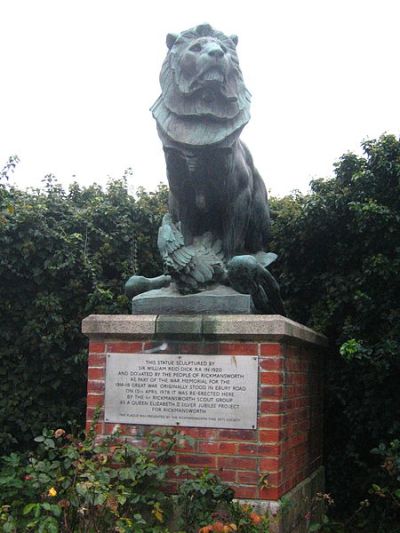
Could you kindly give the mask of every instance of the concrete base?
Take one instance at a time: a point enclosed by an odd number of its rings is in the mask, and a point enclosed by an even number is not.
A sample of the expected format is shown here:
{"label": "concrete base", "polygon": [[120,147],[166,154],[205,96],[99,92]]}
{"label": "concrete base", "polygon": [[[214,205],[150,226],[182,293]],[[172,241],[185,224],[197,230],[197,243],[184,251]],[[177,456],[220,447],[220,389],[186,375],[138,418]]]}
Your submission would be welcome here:
{"label": "concrete base", "polygon": [[137,296],[132,299],[132,314],[140,315],[147,314],[193,314],[249,314],[253,312],[253,307],[250,295],[245,294],[241,294],[229,287],[221,285],[211,289],[195,294],[183,295],[178,292],[175,286],[172,284],[166,288],[152,290]]}

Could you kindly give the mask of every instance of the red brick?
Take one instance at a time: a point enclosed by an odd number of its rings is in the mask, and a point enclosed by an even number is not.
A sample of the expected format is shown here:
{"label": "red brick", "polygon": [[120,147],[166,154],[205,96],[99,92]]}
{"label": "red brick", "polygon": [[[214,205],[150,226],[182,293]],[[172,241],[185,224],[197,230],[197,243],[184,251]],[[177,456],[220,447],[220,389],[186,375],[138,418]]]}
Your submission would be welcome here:
{"label": "red brick", "polygon": [[296,393],[295,388],[294,386],[285,386],[285,390],[284,388],[285,393],[285,397],[293,399],[292,398],[296,397]]}
{"label": "red brick", "polygon": [[294,454],[295,459],[297,457],[305,456],[307,453],[309,448],[307,442],[303,442],[299,444],[298,444],[294,450],[295,456]]}
{"label": "red brick", "polygon": [[259,495],[258,487],[254,486],[243,486],[235,487],[235,486],[231,488],[233,488],[235,492],[235,498],[244,499],[258,499],[258,493]]}
{"label": "red brick", "polygon": [[259,450],[259,446],[256,444],[239,444],[238,453],[238,455],[257,455]]}
{"label": "red brick", "polygon": [[142,350],[142,343],[140,342],[110,342],[112,343],[107,343],[107,346],[108,352],[117,353],[132,353],[141,352]]}
{"label": "red brick", "polygon": [[280,344],[276,343],[265,343],[267,344],[262,343],[261,345],[260,343],[260,355],[281,355],[282,353],[282,348]]}
{"label": "red brick", "polygon": [[212,467],[216,468],[217,464],[217,457],[212,455],[197,455],[179,454],[177,457],[178,464],[183,465],[203,467]]}
{"label": "red brick", "polygon": [[219,470],[210,470],[210,472],[215,474],[224,481],[230,483],[235,482],[236,480],[236,472],[237,471],[233,470],[217,469]]}
{"label": "red brick", "polygon": [[104,394],[94,395],[89,394],[87,397],[87,406],[90,407],[103,407],[104,403]]}
{"label": "red brick", "polygon": [[237,482],[243,484],[248,484],[257,485],[259,481],[260,476],[258,472],[253,470],[254,471],[238,471],[237,474]]}
{"label": "red brick", "polygon": [[274,472],[270,472],[266,478],[267,484],[269,486],[275,487],[279,487],[283,484],[284,475],[282,470],[281,470]]}
{"label": "red brick", "polygon": [[296,482],[296,477],[295,476],[291,477],[288,481],[288,490],[291,490],[294,486],[295,488]]}
{"label": "red brick", "polygon": [[283,397],[283,390],[284,390],[282,386],[262,386],[260,390],[260,394],[261,398],[266,399],[278,399]]}
{"label": "red brick", "polygon": [[262,457],[269,456],[274,456],[278,457],[281,452],[281,445],[255,444],[239,444],[238,453],[241,456],[245,455]]}
{"label": "red brick", "polygon": [[266,442],[277,443],[281,440],[282,436],[282,432],[281,431],[276,429],[271,429],[273,430],[260,430],[259,433],[259,437],[261,442]]}
{"label": "red brick", "polygon": [[308,397],[302,397],[304,398],[299,398],[294,400],[294,407],[298,408],[307,407],[308,407],[310,403]]}
{"label": "red brick", "polygon": [[258,418],[258,427],[261,429],[277,429],[281,428],[284,424],[284,418],[279,415],[267,415]]}
{"label": "red brick", "polygon": [[105,376],[105,369],[103,368],[95,368],[89,367],[88,372],[88,380],[103,380]]}
{"label": "red brick", "polygon": [[301,384],[302,385],[307,383],[308,382],[308,378],[306,374],[304,373],[297,373],[292,375],[292,382],[297,385]]}
{"label": "red brick", "polygon": [[220,438],[223,439],[233,440],[240,441],[255,441],[257,438],[257,432],[254,430],[232,429],[226,429],[224,430],[220,430]]}
{"label": "red brick", "polygon": [[91,341],[89,344],[89,353],[104,353],[105,351],[105,343]]}
{"label": "red brick", "polygon": [[301,354],[301,347],[300,347],[293,345],[287,345],[285,349],[287,356],[293,357],[297,356]]}
{"label": "red brick", "polygon": [[[259,467],[261,472],[275,472],[278,470],[279,466],[279,460],[276,458],[262,458],[264,459],[260,459]],[[269,481],[271,482],[270,478]]]}
{"label": "red brick", "polygon": [[269,371],[281,371],[282,369],[283,364],[283,360],[279,358],[267,358],[261,360],[259,365],[262,370]]}
{"label": "red brick", "polygon": [[278,500],[281,496],[283,493],[281,489],[281,487],[273,487],[265,488],[261,487],[259,491],[259,497],[260,499],[271,500]]}
{"label": "red brick", "polygon": [[283,402],[279,401],[266,401],[264,400],[260,402],[260,412],[262,413],[275,414],[282,413],[283,411]]}
{"label": "red brick", "polygon": [[145,351],[153,348],[159,344],[159,343],[151,341],[145,341],[144,343],[143,341],[142,347],[143,351]]}
{"label": "red brick", "polygon": [[199,453],[208,453],[224,455],[225,454],[232,454],[236,453],[237,449],[237,444],[233,442],[199,442]]}
{"label": "red brick", "polygon": [[257,355],[258,351],[258,344],[254,343],[219,343],[219,353],[229,355]]}
{"label": "red brick", "polygon": [[290,359],[286,361],[286,370],[289,372],[297,372],[301,370],[302,366],[302,364],[300,360],[296,359]]}
{"label": "red brick", "polygon": [[295,430],[300,433],[304,433],[309,431],[310,427],[310,423],[309,420],[300,420],[296,425]]}
{"label": "red brick", "polygon": [[[296,374],[292,372],[290,372],[286,374],[286,384],[287,386],[291,386],[294,385],[294,377]],[[288,388],[289,390],[289,387]]]}
{"label": "red brick", "polygon": [[88,381],[87,386],[87,390],[88,394],[92,393],[93,392],[100,392],[104,391],[105,386],[104,381]]}
{"label": "red brick", "polygon": [[264,384],[275,385],[279,385],[283,383],[283,374],[279,372],[262,372],[260,378],[261,383]]}
{"label": "red brick", "polygon": [[290,485],[289,481],[285,481],[280,488],[281,490],[281,494],[287,494],[285,493],[289,492],[290,488],[293,488]]}
{"label": "red brick", "polygon": [[[237,488],[236,496],[242,498],[275,500],[306,477],[321,464],[320,407],[321,384],[319,378],[321,370],[306,354],[293,347],[282,346],[278,343],[234,342],[189,342],[169,342],[169,353],[186,353],[242,355],[252,356],[260,354],[261,377],[258,430],[246,430],[203,428],[179,428],[195,438],[194,450],[189,445],[177,450],[177,462],[181,464],[200,468],[207,467],[213,472],[217,472],[224,481]],[[119,347],[116,352],[141,352],[143,347],[141,342],[130,342],[125,342],[91,343],[94,347],[89,358],[89,387],[87,419],[92,421],[97,405],[104,406],[103,386],[106,348]],[[103,410],[97,428],[100,440],[104,434],[112,431],[113,424],[102,424]],[[122,425],[121,429],[131,440],[136,438],[136,426]],[[267,479],[268,487],[261,489],[257,486],[261,473],[269,473]],[[161,343],[146,342],[147,348]],[[176,489],[176,479],[172,480],[174,489]]]}
{"label": "red brick", "polygon": [[258,446],[260,456],[272,456],[279,457],[282,452],[282,446],[280,445],[274,445],[262,444]]}
{"label": "red brick", "polygon": [[290,437],[290,438],[287,443],[287,447],[290,448],[292,448],[304,442],[307,438],[306,434],[305,433],[301,433]]}
{"label": "red brick", "polygon": [[95,367],[98,366],[100,367],[105,365],[105,354],[100,354],[94,353],[96,354],[89,354],[88,365],[91,366]]}
{"label": "red brick", "polygon": [[248,470],[252,469],[256,469],[257,463],[257,459],[250,457],[243,458],[245,457],[223,457],[219,456],[218,459],[218,467],[221,468],[229,468],[227,469],[233,468],[238,470],[240,469],[244,469]]}
{"label": "red brick", "polygon": [[218,355],[218,343],[204,343],[188,343],[180,344],[179,353],[184,354],[197,354],[214,355]]}
{"label": "red brick", "polygon": [[193,438],[199,438],[207,440],[216,439],[220,438],[219,437],[219,431],[221,431],[217,429],[195,428],[182,427],[180,430],[182,434],[186,435]]}

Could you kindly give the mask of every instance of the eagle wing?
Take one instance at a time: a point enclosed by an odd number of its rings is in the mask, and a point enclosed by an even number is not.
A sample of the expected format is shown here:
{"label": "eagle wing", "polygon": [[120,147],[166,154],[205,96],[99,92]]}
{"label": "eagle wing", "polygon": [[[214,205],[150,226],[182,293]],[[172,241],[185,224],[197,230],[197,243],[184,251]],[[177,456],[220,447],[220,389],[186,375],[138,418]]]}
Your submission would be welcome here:
{"label": "eagle wing", "polygon": [[195,238],[192,244],[185,246],[179,223],[175,224],[172,220],[171,214],[166,214],[164,218],[158,234],[158,246],[166,269],[174,278],[181,292],[186,293],[191,293],[198,292],[212,282],[223,278],[225,274],[224,260],[221,240],[214,241],[210,232],[204,234]]}

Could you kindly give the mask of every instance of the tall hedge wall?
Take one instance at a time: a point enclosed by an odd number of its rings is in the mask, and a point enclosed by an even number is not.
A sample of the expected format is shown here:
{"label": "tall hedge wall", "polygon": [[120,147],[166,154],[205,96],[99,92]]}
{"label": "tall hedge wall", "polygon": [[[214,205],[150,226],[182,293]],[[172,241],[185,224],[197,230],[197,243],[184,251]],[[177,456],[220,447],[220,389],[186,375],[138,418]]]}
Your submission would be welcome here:
{"label": "tall hedge wall", "polygon": [[[332,350],[326,372],[326,458],[328,486],[343,507],[364,496],[376,465],[369,451],[381,441],[389,441],[400,434],[400,403],[399,398],[400,350],[400,143],[396,136],[384,135],[379,139],[362,143],[363,155],[345,154],[335,166],[335,178],[312,182],[310,194],[295,193],[284,198],[271,200],[273,215],[273,240],[270,249],[280,255],[274,267],[291,317],[328,335]],[[64,425],[69,420],[82,421],[85,389],[86,340],[80,333],[81,319],[90,313],[129,313],[128,301],[122,293],[123,282],[135,271],[150,276],[161,273],[156,246],[156,233],[166,207],[167,191],[164,186],[154,193],[138,190],[136,195],[130,195],[123,180],[111,182],[105,192],[98,185],[83,189],[74,184],[67,193],[49,176],[42,191],[25,192],[2,185],[0,191],[0,452],[27,446],[42,427]]]}
{"label": "tall hedge wall", "polygon": [[167,190],[162,186],[153,194],[140,189],[135,196],[129,194],[124,179],[111,182],[105,191],[96,185],[81,189],[76,183],[66,193],[50,175],[41,190],[26,192],[2,184],[0,193],[0,454],[13,448],[28,446],[43,427],[65,426],[68,421],[83,422],[86,379],[86,339],[80,332],[81,320],[90,313],[129,313],[128,299],[123,295],[123,284],[137,267],[138,272],[156,275],[162,271],[156,251],[156,235],[161,217],[166,208]]}
{"label": "tall hedge wall", "polygon": [[335,495],[338,504],[346,506],[366,495],[373,467],[378,464],[369,451],[381,441],[388,442],[400,434],[400,401],[399,392],[400,356],[400,141],[392,135],[385,135],[378,139],[362,143],[363,155],[345,154],[335,166],[335,177],[328,180],[317,180],[311,183],[311,193],[306,195],[297,194],[272,202],[275,215],[273,248],[279,255],[280,280],[284,297],[288,305],[290,316],[328,335],[333,350],[326,371],[326,429],[325,444],[328,487]]}

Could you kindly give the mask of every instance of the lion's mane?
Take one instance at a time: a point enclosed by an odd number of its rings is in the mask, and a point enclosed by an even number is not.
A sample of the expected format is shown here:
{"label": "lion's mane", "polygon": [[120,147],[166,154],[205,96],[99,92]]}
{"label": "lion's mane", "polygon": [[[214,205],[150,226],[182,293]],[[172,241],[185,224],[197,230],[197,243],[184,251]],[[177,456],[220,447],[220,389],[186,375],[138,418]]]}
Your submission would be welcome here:
{"label": "lion's mane", "polygon": [[[169,34],[167,38],[168,52],[160,72],[160,84],[163,92],[151,109],[158,126],[159,132],[167,145],[169,140],[175,143],[197,146],[204,146],[220,143],[231,137],[237,137],[250,118],[249,108],[251,95],[245,86],[240,68],[236,51],[237,36],[228,37],[224,33],[214,30],[209,24],[204,24],[175,35]],[[204,82],[200,68],[189,72],[183,67],[185,55],[193,44],[198,42],[215,44],[224,50],[223,67],[215,68],[216,73],[208,75],[217,77],[220,82]],[[211,64],[209,72],[214,71]]]}

